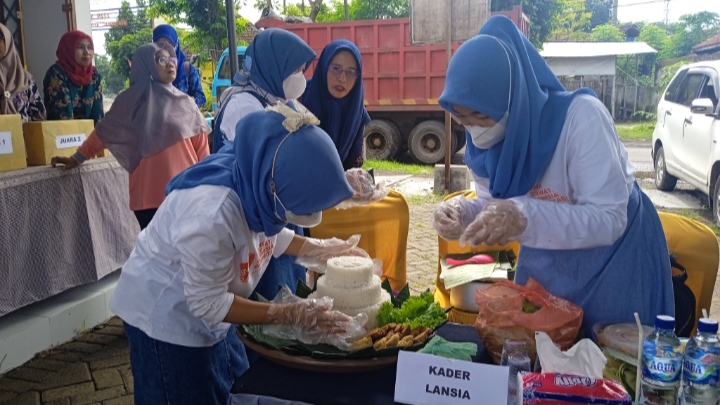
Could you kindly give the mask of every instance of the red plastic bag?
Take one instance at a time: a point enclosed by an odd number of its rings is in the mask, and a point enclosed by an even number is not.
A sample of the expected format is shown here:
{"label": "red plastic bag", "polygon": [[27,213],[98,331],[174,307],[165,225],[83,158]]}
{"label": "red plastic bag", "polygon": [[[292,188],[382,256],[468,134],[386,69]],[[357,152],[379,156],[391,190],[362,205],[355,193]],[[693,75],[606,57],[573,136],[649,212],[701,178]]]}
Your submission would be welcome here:
{"label": "red plastic bag", "polygon": [[[536,331],[546,332],[555,344],[559,344],[562,350],[570,349],[577,336],[582,322],[583,312],[582,308],[566,300],[550,294],[535,280],[530,278],[524,287],[506,280],[502,280],[486,289],[478,289],[475,296],[479,311],[475,326],[482,340],[484,346],[489,352],[493,360],[499,364],[505,339],[524,340],[527,344],[529,358],[534,362],[536,357],[535,336]],[[523,312],[523,304],[529,304],[537,309],[531,313]]]}

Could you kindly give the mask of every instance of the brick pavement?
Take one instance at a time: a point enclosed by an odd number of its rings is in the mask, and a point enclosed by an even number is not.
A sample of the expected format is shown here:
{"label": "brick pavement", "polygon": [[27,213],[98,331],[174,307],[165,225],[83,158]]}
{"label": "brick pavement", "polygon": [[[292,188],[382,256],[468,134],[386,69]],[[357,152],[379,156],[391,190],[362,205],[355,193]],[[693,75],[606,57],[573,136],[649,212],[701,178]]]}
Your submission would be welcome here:
{"label": "brick pavement", "polygon": [[[120,319],[116,317],[104,324],[80,336],[74,340],[42,353],[32,360],[0,377],[0,404],[5,405],[133,405],[133,378],[130,370],[128,345]],[[407,278],[414,295],[433,287],[436,272],[437,236],[428,224],[435,202],[421,201],[417,203],[410,203],[410,226],[408,240]]]}

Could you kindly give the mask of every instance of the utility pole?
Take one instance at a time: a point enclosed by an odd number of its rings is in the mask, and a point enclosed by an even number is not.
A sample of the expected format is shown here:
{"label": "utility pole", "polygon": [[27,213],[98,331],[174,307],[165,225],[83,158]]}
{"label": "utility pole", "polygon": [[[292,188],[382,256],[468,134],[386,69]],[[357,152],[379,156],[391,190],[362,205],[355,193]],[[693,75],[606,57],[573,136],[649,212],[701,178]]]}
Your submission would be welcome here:
{"label": "utility pole", "polygon": [[344,0],[344,8],[345,20],[348,21],[349,19],[349,11],[348,0]]}
{"label": "utility pole", "polygon": [[617,16],[618,12],[619,0],[613,0],[612,13],[612,22],[613,24],[617,24],[618,23],[618,19]]}
{"label": "utility pole", "polygon": [[670,0],[665,0],[665,22],[666,30],[669,24],[669,6]]}

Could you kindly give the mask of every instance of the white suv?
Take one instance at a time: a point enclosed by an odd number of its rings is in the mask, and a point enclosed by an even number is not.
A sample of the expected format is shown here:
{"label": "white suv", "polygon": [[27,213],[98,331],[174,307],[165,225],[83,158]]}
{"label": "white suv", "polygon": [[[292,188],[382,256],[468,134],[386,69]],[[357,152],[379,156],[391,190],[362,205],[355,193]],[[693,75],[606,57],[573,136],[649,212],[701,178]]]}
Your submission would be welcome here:
{"label": "white suv", "polygon": [[720,96],[720,60],[693,63],[680,68],[663,94],[657,109],[657,121],[652,140],[652,152],[655,170],[655,185],[659,190],[672,191],[679,178],[708,195],[708,203],[712,207],[715,221],[720,227],[720,149],[717,143],[720,138],[720,117],[718,109],[718,100]]}

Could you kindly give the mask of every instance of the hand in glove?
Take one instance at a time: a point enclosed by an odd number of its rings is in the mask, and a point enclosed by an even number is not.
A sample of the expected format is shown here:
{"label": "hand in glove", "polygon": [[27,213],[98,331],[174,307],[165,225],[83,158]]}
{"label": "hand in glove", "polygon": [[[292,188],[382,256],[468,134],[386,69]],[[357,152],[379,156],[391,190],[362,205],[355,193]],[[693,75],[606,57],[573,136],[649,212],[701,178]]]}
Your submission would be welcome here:
{"label": "hand in glove", "polygon": [[313,333],[330,333],[332,334],[343,333],[352,321],[352,318],[338,311],[331,310],[332,306],[332,300],[327,298],[319,299],[307,299],[285,304],[271,304],[267,313],[268,323],[289,325],[301,328],[303,331]]}
{"label": "hand in glove", "polygon": [[345,172],[346,178],[353,190],[353,196],[349,199],[338,204],[337,208],[349,208],[354,206],[365,205],[381,200],[387,196],[388,191],[384,190],[382,184],[375,185],[372,178],[368,172],[359,168],[353,168]]}
{"label": "hand in glove", "polygon": [[496,245],[504,245],[520,236],[527,227],[527,220],[517,205],[512,200],[493,200],[487,204],[483,210],[477,215],[475,219],[467,228],[460,237],[460,244],[464,245],[468,244],[472,246],[485,245],[489,246]]}
{"label": "hand in glove", "polygon": [[299,252],[296,262],[301,265],[319,273],[324,273],[326,268],[328,259],[340,256],[356,256],[369,258],[369,254],[357,246],[360,240],[360,235],[353,235],[346,241],[337,238],[325,239],[307,238]]}
{"label": "hand in glove", "polygon": [[459,240],[465,227],[463,219],[464,219],[467,203],[465,197],[461,195],[450,199],[441,203],[434,211],[431,221],[431,225],[438,235],[447,240]]}

